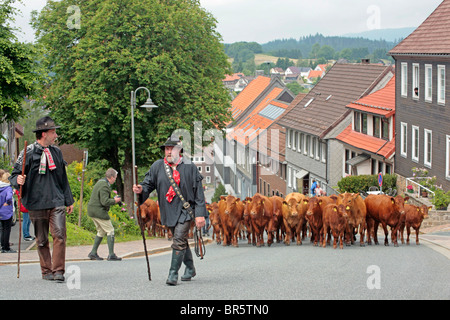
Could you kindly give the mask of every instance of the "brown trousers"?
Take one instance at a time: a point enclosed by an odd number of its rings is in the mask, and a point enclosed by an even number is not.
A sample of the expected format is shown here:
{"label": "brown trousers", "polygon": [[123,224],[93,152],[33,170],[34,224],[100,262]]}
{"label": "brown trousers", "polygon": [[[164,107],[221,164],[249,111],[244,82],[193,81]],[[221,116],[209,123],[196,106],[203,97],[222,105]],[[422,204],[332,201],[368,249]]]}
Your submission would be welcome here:
{"label": "brown trousers", "polygon": [[[43,275],[51,273],[59,273],[64,274],[65,270],[66,232],[66,214],[65,207],[58,207],[56,208],[33,211],[29,209],[29,215],[34,227],[36,239],[37,249],[40,260],[41,271]],[[53,241],[53,252],[51,255],[48,237],[49,233],[49,226]]]}

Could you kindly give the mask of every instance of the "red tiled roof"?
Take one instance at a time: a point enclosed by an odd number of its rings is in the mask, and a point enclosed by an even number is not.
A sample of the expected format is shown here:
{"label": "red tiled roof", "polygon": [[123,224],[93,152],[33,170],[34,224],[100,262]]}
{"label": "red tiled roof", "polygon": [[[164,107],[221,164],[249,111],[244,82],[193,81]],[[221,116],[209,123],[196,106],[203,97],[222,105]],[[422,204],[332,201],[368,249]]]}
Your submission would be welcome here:
{"label": "red tiled roof", "polygon": [[234,81],[238,80],[244,76],[244,74],[242,73],[235,73],[231,75],[226,75],[225,79],[221,80],[223,81],[227,81],[226,82],[230,81]]}
{"label": "red tiled roof", "polygon": [[395,75],[388,83],[385,87],[371,94],[349,104],[346,108],[349,108],[374,114],[384,115],[386,118],[392,116],[395,112]]}
{"label": "red tiled roof", "polygon": [[260,134],[263,130],[268,128],[275,120],[269,119],[259,114],[260,110],[261,111],[270,104],[284,109],[288,108],[288,103],[284,103],[280,101],[274,101],[274,99],[278,97],[283,90],[284,89],[278,88],[274,88],[270,93],[266,95],[261,103],[255,107],[253,111],[248,115],[246,119],[235,126],[232,131],[228,134],[228,138],[233,139],[244,145],[246,145],[252,140]]}
{"label": "red tiled roof", "polygon": [[[263,76],[259,76],[254,80],[249,83],[236,97],[232,102],[231,107],[231,111],[233,120],[237,119],[241,113],[245,111],[250,104],[267,88],[270,83],[271,79]],[[231,120],[227,125],[232,122]]]}
{"label": "red tiled roof", "polygon": [[414,31],[389,52],[391,55],[402,54],[450,54],[450,0],[444,0],[424,22]]}
{"label": "red tiled roof", "polygon": [[376,154],[380,155],[388,159],[395,151],[395,138],[390,141],[385,140],[371,136],[352,130],[352,125],[350,124],[347,128],[342,131],[336,138],[336,139],[354,147]]}

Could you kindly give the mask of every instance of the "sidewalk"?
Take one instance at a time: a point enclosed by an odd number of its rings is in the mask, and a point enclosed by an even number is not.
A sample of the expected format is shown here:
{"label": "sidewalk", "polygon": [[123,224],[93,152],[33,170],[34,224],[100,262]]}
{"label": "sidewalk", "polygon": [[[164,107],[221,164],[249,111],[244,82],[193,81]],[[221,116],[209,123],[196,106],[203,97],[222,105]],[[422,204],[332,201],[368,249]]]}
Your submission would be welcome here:
{"label": "sidewalk", "polygon": [[[419,237],[421,241],[425,241],[444,248],[450,251],[450,224],[421,229]],[[126,258],[145,256],[143,240],[135,241],[115,243],[115,252],[118,257]],[[81,246],[67,247],[66,252],[66,261],[78,261],[89,260],[87,256],[93,245]],[[147,251],[149,255],[171,250],[171,246],[172,242],[161,238],[146,240]],[[21,251],[21,263],[34,263],[39,262],[37,250],[31,249],[35,243],[33,241],[28,248]],[[5,264],[17,264],[18,253],[0,253],[0,265]],[[107,244],[101,244],[98,250],[98,255],[106,259],[108,252]],[[415,244],[415,231],[411,230],[410,242],[413,247]],[[209,243],[213,240],[206,236],[204,239],[205,244]],[[191,248],[195,247],[191,238],[190,242]],[[406,229],[404,236],[406,240]]]}

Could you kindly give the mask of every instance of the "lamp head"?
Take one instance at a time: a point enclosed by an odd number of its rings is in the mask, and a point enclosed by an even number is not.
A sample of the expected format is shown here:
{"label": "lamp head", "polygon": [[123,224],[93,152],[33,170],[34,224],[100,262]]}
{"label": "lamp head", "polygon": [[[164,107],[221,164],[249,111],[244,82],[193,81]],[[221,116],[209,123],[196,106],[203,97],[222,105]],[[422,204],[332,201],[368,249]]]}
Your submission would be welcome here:
{"label": "lamp head", "polygon": [[150,112],[153,108],[158,108],[158,106],[154,104],[151,98],[148,98],[146,102],[142,105],[139,107],[143,108],[147,108],[145,109]]}

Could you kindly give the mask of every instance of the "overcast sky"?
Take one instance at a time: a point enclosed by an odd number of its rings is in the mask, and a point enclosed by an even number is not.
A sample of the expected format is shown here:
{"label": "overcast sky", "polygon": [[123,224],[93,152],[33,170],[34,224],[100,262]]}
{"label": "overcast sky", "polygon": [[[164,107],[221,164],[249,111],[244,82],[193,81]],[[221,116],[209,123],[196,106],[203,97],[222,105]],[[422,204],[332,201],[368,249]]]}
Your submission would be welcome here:
{"label": "overcast sky", "polygon": [[[307,0],[200,0],[201,6],[211,13],[218,21],[217,30],[222,36],[223,42],[228,43],[240,41],[254,41],[262,44],[275,39],[290,38],[298,39],[302,36],[319,33],[326,35],[340,35],[368,31],[374,29],[417,27],[432,13],[443,0]],[[22,12],[23,17],[16,17],[16,24],[23,30],[18,40],[30,42],[34,40],[34,33],[29,24],[31,10],[40,10],[44,7],[47,0],[23,0],[24,6],[18,5]],[[81,8],[81,24],[83,14]]]}

